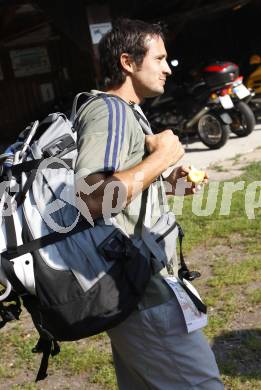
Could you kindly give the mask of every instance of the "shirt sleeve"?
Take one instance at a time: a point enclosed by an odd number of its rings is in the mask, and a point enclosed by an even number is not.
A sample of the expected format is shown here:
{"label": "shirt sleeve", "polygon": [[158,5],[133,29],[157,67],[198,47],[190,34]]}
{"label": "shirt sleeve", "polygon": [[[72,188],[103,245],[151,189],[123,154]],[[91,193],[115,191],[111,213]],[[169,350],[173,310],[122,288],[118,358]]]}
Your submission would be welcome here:
{"label": "shirt sleeve", "polygon": [[78,137],[78,156],[75,169],[78,174],[84,168],[84,176],[94,173],[108,172],[112,173],[119,169],[121,161],[127,158],[127,154],[128,148],[125,146],[129,144],[130,133],[127,129],[126,119],[128,107],[125,103],[116,98],[103,96],[105,97],[92,101],[86,108],[79,119],[79,123],[77,127]]}

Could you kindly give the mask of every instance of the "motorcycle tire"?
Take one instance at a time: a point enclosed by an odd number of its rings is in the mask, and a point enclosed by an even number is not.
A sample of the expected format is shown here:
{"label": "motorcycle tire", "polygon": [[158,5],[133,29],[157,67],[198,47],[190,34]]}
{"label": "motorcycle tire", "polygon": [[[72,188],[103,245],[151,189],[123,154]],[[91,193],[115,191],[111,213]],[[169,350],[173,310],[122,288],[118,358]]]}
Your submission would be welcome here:
{"label": "motorcycle tire", "polygon": [[209,112],[202,116],[199,120],[197,124],[197,129],[198,135],[203,144],[212,149],[218,149],[225,145],[229,137],[230,133],[230,126],[227,124],[225,124],[217,113]]}
{"label": "motorcycle tire", "polygon": [[253,112],[254,114],[256,123],[260,123],[261,119],[261,96],[259,95],[258,95],[254,97],[248,102],[248,105]]}
{"label": "motorcycle tire", "polygon": [[146,115],[150,123],[153,133],[157,134],[166,129],[175,129],[177,126],[177,122],[175,114],[174,115],[171,111],[167,111],[165,112],[154,112],[152,115],[148,114]]}
{"label": "motorcycle tire", "polygon": [[251,108],[244,102],[239,102],[235,107],[235,108],[231,113],[232,122],[230,126],[231,126],[231,131],[239,137],[243,137],[247,136],[252,132],[254,128],[256,123],[255,116]]}

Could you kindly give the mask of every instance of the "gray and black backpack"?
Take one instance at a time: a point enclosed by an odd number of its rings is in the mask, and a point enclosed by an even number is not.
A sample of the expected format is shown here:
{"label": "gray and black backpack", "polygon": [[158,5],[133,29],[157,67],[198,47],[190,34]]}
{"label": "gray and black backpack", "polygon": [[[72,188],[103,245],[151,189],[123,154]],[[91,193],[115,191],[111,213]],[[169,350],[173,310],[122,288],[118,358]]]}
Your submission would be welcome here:
{"label": "gray and black backpack", "polygon": [[[94,226],[81,216],[75,202],[74,167],[77,155],[76,140],[77,135],[72,126],[76,116],[79,95],[74,99],[70,120],[62,113],[51,113],[41,122],[35,122],[23,131],[15,144],[11,145],[0,157],[0,212],[1,223],[0,236],[0,284],[5,287],[0,293],[0,327],[4,326],[8,321],[19,318],[21,311],[21,301],[32,317],[33,322],[40,335],[39,340],[33,351],[44,353],[36,380],[40,380],[46,377],[49,356],[59,352],[57,341],[69,341],[76,340],[96,334],[113,327],[128,317],[137,306],[152,274],[166,266],[176,249],[176,237],[183,237],[172,213],[166,213],[152,232],[146,244],[142,239],[130,238],[112,219],[110,224],[98,219]],[[188,271],[182,256],[181,263],[182,276],[193,279],[193,274]],[[88,99],[78,112],[93,99],[93,95],[85,94]]]}

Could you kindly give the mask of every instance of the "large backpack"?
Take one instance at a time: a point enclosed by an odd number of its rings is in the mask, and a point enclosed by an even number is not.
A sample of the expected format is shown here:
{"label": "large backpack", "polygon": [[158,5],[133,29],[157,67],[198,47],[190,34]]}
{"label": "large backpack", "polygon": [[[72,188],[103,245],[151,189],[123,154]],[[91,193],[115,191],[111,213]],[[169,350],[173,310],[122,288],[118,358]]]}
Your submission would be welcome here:
{"label": "large backpack", "polygon": [[[76,340],[96,334],[113,327],[128,317],[137,306],[153,272],[157,272],[166,265],[165,250],[159,251],[157,228],[153,233],[156,244],[148,242],[146,246],[141,239],[129,237],[112,218],[109,225],[102,220],[96,221],[94,226],[82,217],[75,204],[74,168],[77,155],[76,140],[77,135],[72,125],[83,108],[94,99],[93,95],[85,94],[88,99],[77,113],[79,94],[75,98],[70,119],[62,113],[50,113],[41,123],[37,121],[25,129],[16,142],[0,157],[1,167],[1,217],[2,227],[0,231],[0,283],[6,288],[0,297],[0,327],[12,319],[18,319],[21,311],[20,298],[31,315],[34,324],[40,334],[40,338],[33,352],[42,352],[43,356],[36,380],[40,380],[46,377],[49,356],[59,352],[57,341],[69,341]],[[171,214],[166,214],[159,224],[160,235],[166,240],[169,232],[176,229],[175,237],[178,237],[178,227]],[[170,244],[175,250],[175,242],[171,236]],[[153,250],[148,250],[151,243]],[[184,264],[183,271],[188,271]]]}

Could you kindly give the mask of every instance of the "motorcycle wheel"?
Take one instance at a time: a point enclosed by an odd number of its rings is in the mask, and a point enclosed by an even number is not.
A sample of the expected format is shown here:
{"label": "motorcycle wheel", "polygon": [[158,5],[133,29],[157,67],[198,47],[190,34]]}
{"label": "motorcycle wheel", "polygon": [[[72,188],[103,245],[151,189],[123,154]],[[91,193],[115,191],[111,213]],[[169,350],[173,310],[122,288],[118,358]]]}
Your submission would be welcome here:
{"label": "motorcycle wheel", "polygon": [[231,115],[232,119],[231,127],[231,131],[239,137],[243,137],[247,136],[252,132],[254,128],[256,123],[255,116],[253,112],[249,106],[244,102],[240,102],[235,106],[235,110],[232,111],[230,115]]}
{"label": "motorcycle wheel", "polygon": [[229,137],[230,131],[230,126],[223,123],[221,119],[217,114],[213,113],[207,113],[200,118],[197,124],[197,130],[199,137],[203,144],[207,146],[211,149],[218,149],[225,145]]}
{"label": "motorcycle wheel", "polygon": [[147,113],[147,117],[150,123],[152,129],[155,134],[159,133],[163,130],[168,129],[175,129],[177,126],[177,117],[174,113],[170,111],[165,111],[167,112],[156,112],[151,115]]}
{"label": "motorcycle wheel", "polygon": [[259,123],[260,123],[261,117],[261,96],[259,95],[255,95],[248,103],[248,105],[253,112],[255,117],[256,122]]}

